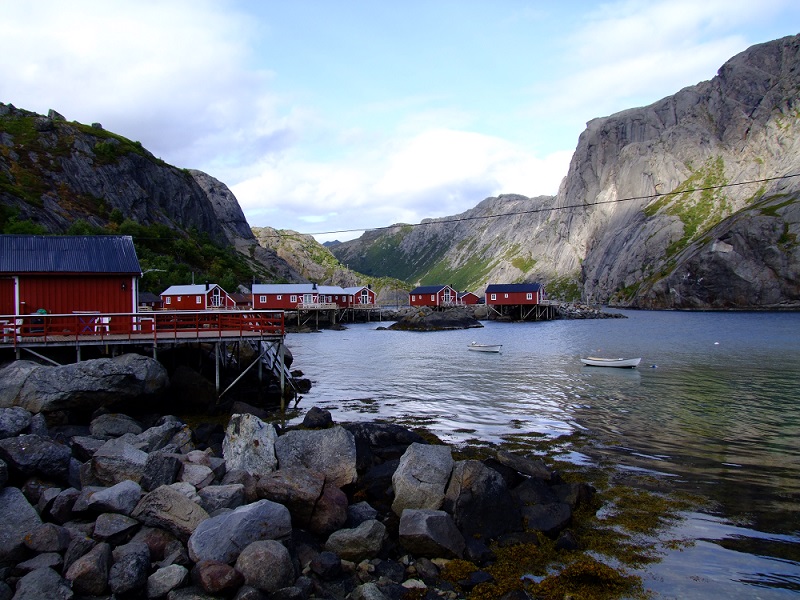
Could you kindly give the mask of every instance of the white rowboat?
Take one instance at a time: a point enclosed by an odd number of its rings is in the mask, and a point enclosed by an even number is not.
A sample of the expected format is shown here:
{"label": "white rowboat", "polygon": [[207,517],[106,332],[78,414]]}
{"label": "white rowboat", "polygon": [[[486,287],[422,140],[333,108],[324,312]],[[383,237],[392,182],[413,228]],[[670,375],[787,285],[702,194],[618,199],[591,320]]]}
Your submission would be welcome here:
{"label": "white rowboat", "polygon": [[479,344],[473,341],[468,347],[469,350],[484,352],[499,353],[502,348],[502,344]]}
{"label": "white rowboat", "polygon": [[633,368],[639,365],[641,358],[610,358],[589,357],[580,359],[583,364],[587,366],[610,367]]}

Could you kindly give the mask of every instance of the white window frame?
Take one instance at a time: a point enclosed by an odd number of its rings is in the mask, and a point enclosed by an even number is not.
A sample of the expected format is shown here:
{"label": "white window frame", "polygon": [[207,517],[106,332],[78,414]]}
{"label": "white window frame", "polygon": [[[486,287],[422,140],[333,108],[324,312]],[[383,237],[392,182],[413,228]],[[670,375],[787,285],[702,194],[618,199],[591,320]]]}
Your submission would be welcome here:
{"label": "white window frame", "polygon": [[171,304],[171,299],[173,299],[169,296],[165,297],[164,303],[168,305]]}
{"label": "white window frame", "polygon": [[278,301],[282,300],[282,295],[280,294],[279,293],[276,297],[276,298]]}
{"label": "white window frame", "polygon": [[295,303],[293,302],[297,302],[297,295],[291,295],[290,298],[290,302]]}
{"label": "white window frame", "polygon": [[491,293],[493,294],[490,294],[490,300],[496,300],[497,298],[495,293]]}
{"label": "white window frame", "polygon": [[[267,300],[267,299],[266,295],[260,295],[259,300],[262,303],[266,304]],[[280,299],[280,296],[277,298]]]}
{"label": "white window frame", "polygon": [[199,305],[202,304],[202,297],[201,295],[197,295],[195,298],[195,303]]}
{"label": "white window frame", "polygon": [[528,300],[532,300],[533,298],[533,294],[531,293],[527,293],[526,295],[526,299]]}

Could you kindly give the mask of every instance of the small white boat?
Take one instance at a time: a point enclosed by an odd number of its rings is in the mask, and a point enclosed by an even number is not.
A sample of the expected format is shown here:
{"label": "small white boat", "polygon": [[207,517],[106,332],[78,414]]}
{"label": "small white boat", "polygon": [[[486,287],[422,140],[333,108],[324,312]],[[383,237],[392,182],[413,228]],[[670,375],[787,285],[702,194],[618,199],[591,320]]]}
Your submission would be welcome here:
{"label": "small white boat", "polygon": [[475,351],[486,352],[499,353],[502,348],[502,344],[479,344],[473,341],[472,343],[468,345],[468,349]]}
{"label": "small white boat", "polygon": [[633,368],[639,365],[641,358],[610,358],[589,357],[580,359],[583,364],[587,366],[610,367]]}

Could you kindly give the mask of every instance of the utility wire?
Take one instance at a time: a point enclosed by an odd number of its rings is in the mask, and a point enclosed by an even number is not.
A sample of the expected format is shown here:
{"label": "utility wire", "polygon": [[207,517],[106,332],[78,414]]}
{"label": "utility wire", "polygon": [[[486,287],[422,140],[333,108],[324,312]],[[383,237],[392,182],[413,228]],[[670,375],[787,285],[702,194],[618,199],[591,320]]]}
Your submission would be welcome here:
{"label": "utility wire", "polygon": [[[299,233],[299,235],[309,235],[309,236],[359,232],[369,232],[387,230],[399,227],[417,227],[430,225],[479,220],[538,213],[577,208],[586,208],[595,206],[641,200],[655,199],[667,196],[721,189],[752,184],[764,183],[797,177],[800,177],[800,173],[747,181],[702,187],[683,190],[675,190],[670,192],[622,198],[586,203],[548,207],[542,207],[521,211],[475,216],[446,218],[412,224],[399,224],[370,228],[347,229],[317,232]],[[289,234],[277,233],[267,237],[283,237]]]}

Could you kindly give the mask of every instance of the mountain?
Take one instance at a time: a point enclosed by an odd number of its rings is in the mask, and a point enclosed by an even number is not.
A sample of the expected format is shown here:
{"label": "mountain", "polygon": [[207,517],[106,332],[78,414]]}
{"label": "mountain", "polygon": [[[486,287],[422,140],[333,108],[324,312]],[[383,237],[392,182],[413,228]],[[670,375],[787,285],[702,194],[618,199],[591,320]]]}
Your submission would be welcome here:
{"label": "mountain", "polygon": [[511,194],[487,199],[468,211],[452,217],[426,220],[416,226],[400,224],[366,233],[360,238],[329,247],[335,257],[359,271],[373,275],[392,276],[419,283],[445,283],[481,292],[487,283],[538,281],[546,284],[550,295],[633,307],[660,308],[800,308],[800,207],[800,103],[800,35],[751,47],[724,64],[713,79],[682,90],[651,105],[592,120],[581,135],[567,175],[556,196],[532,198]]}
{"label": "mountain", "polygon": [[[301,280],[297,272],[270,250],[259,246],[234,196],[224,184],[200,171],[178,169],[153,156],[141,144],[104,130],[100,124],[86,125],[69,121],[53,110],[45,116],[0,103],[0,229],[4,232],[64,234],[79,228],[82,233],[132,233],[144,268],[151,266],[166,272],[177,262],[186,263],[186,268],[175,273],[174,277],[185,279],[212,263],[209,274],[223,276],[235,270],[241,283],[249,283],[253,277],[287,281]],[[150,276],[152,285],[164,284],[155,276]],[[165,258],[158,253],[172,255]]]}

